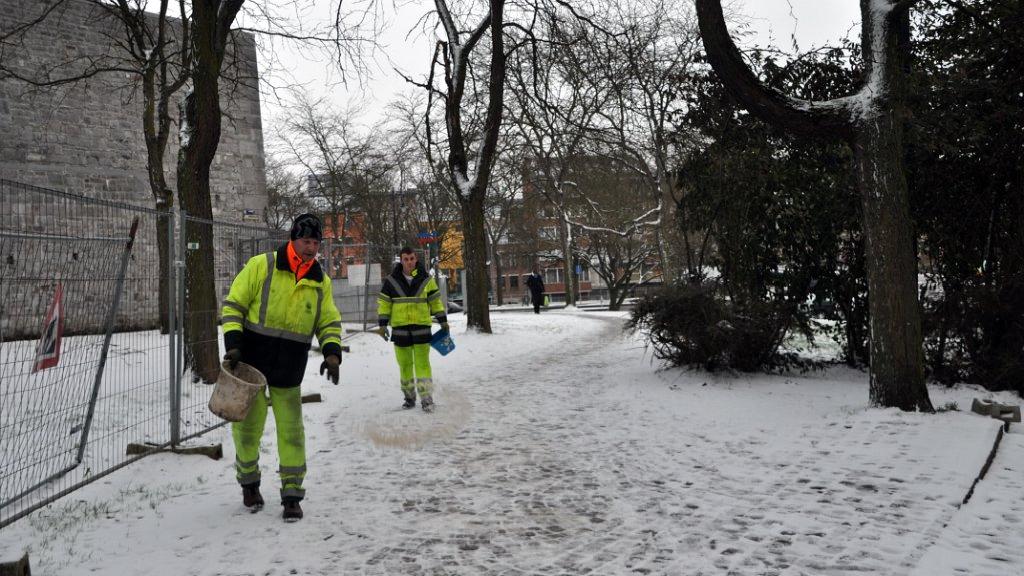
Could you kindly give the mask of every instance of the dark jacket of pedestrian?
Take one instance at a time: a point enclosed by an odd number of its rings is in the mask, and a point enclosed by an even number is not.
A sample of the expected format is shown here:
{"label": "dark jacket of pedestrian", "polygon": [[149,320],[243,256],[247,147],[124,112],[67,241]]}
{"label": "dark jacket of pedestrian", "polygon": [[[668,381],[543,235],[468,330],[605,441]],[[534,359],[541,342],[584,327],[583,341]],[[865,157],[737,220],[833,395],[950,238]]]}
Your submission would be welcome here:
{"label": "dark jacket of pedestrian", "polygon": [[541,275],[535,272],[530,274],[526,280],[526,284],[530,291],[533,300],[535,301],[542,300],[545,289],[543,279]]}

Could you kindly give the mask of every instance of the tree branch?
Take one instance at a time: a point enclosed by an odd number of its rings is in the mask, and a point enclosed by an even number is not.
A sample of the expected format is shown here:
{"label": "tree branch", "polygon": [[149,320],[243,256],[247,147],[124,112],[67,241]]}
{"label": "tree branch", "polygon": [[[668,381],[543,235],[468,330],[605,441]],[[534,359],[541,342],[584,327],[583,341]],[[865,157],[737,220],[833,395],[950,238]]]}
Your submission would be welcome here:
{"label": "tree branch", "polygon": [[720,0],[696,0],[699,27],[708,58],[718,76],[740,103],[754,114],[770,123],[784,126],[792,132],[812,137],[833,137],[839,135],[848,139],[854,134],[852,116],[841,101],[817,102],[804,101],[789,97],[764,85],[747,65],[728,32]]}

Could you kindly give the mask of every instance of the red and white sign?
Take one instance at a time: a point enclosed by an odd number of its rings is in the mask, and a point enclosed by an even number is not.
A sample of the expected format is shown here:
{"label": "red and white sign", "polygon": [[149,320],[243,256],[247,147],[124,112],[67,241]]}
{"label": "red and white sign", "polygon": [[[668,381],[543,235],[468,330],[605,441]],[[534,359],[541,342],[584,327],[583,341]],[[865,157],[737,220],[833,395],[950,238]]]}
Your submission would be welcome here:
{"label": "red and white sign", "polygon": [[58,284],[52,301],[46,315],[35,358],[33,373],[56,366],[59,362],[61,341],[63,333],[63,322],[64,318],[62,302],[62,285]]}

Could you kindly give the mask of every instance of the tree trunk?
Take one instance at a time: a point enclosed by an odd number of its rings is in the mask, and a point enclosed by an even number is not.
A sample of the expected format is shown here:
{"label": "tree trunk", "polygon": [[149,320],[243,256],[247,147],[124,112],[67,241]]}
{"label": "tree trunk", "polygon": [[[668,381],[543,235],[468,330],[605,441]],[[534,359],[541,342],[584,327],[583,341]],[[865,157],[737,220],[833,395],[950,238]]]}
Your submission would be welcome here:
{"label": "tree trunk", "polygon": [[[671,228],[678,225],[674,217],[676,202],[672,192],[673,180],[669,175],[664,159],[659,156],[657,164],[661,210],[659,217],[659,224],[655,231],[657,246],[662,272],[664,285],[673,284],[679,276],[679,272],[669,250],[669,241],[674,237]],[[663,138],[658,137],[658,149],[662,150],[666,147],[663,142]]]}
{"label": "tree trunk", "polygon": [[560,229],[560,234],[564,275],[563,282],[565,289],[565,298],[566,306],[575,306],[576,300],[573,288],[572,251],[571,231],[568,224],[563,220]]}
{"label": "tree trunk", "polygon": [[159,303],[159,325],[161,334],[167,334],[170,330],[170,322],[168,311],[171,284],[168,280],[170,268],[170,248],[168,235],[170,228],[170,215],[157,216],[156,229],[159,264],[158,299]]}
{"label": "tree trunk", "polygon": [[504,281],[502,277],[503,269],[497,248],[497,244],[492,245],[491,254],[492,260],[495,266],[496,273],[495,278],[495,286],[496,304],[500,306],[503,304],[504,292]]}
{"label": "tree trunk", "polygon": [[621,299],[619,296],[620,290],[618,286],[613,283],[608,283],[609,299],[609,311],[616,311],[620,309],[621,303]]}
{"label": "tree trunk", "polygon": [[[219,373],[219,360],[217,322],[218,314],[214,280],[213,234],[211,223],[185,220],[183,224],[188,246],[185,256],[186,297],[184,314],[185,344],[185,366],[192,369],[194,377],[207,383],[215,382]],[[209,168],[214,154],[205,155],[204,150],[209,150],[209,139],[216,136],[212,146],[215,153],[220,131],[220,117],[215,74],[212,89],[197,82],[194,90],[186,96],[182,113],[189,139],[179,152],[178,175],[179,202],[189,217],[207,220],[212,218]],[[202,108],[212,106],[216,114],[203,113]]]}
{"label": "tree trunk", "polygon": [[893,111],[881,113],[860,126],[853,144],[856,167],[856,175],[862,202],[867,255],[871,255],[866,262],[868,282],[871,337],[870,388],[869,399],[873,405],[925,411],[933,410],[924,381],[920,306],[917,291],[917,266],[914,252],[907,186],[902,165],[901,121]]}
{"label": "tree trunk", "polygon": [[167,280],[170,268],[170,256],[168,236],[170,225],[170,211],[173,205],[173,193],[167,186],[164,161],[170,120],[167,114],[167,97],[164,91],[167,87],[157,86],[157,70],[148,66],[143,75],[143,95],[144,99],[143,118],[144,133],[147,152],[147,174],[156,209],[169,214],[157,218],[156,228],[159,264],[158,311],[160,332],[164,335],[170,331],[168,308],[171,285]]}
{"label": "tree trunk", "polygon": [[463,288],[465,296],[465,307],[467,318],[467,326],[487,333],[491,333],[488,298],[488,274],[485,248],[487,244],[485,227],[484,194],[472,193],[460,199],[465,247],[463,256],[466,269],[466,282]]}
{"label": "tree trunk", "polygon": [[170,211],[173,206],[173,192],[168,188],[164,174],[163,154],[166,146],[157,144],[151,147],[147,140],[148,156],[148,169],[151,190],[154,196],[156,209],[168,214],[157,218],[156,228],[159,263],[159,320],[160,330],[162,334],[168,333],[170,329],[168,313],[168,306],[171,286],[167,279],[170,271],[170,249],[169,236],[171,225]]}
{"label": "tree trunk", "polygon": [[[182,134],[183,141],[178,160],[178,186],[180,204],[190,217],[208,220],[212,219],[210,168],[218,147],[221,130],[221,111],[219,103],[219,80],[220,58],[211,42],[216,34],[212,29],[218,24],[213,14],[202,18],[198,11],[195,15],[195,49],[196,61],[193,67],[193,86],[185,98],[182,108]],[[215,382],[220,371],[217,327],[218,305],[214,281],[213,231],[211,224],[196,222],[186,223],[186,240],[191,247],[186,253],[185,365],[193,370],[194,377],[208,383]]]}
{"label": "tree trunk", "polygon": [[610,302],[610,310],[614,310],[616,311],[620,310],[623,303],[629,292],[630,280],[631,274],[627,272],[623,278],[624,281],[618,285],[617,297]]}
{"label": "tree trunk", "polygon": [[998,289],[995,295],[998,312],[997,321],[985,331],[985,348],[989,349],[984,360],[988,365],[985,370],[988,374],[987,381],[992,388],[1014,390],[1024,396],[1024,364],[1021,360],[1021,352],[1024,348],[1024,189],[1024,183],[1008,188],[1007,213],[1012,223],[1008,228],[1011,232],[1002,238],[1000,249],[1003,255],[996,278]]}

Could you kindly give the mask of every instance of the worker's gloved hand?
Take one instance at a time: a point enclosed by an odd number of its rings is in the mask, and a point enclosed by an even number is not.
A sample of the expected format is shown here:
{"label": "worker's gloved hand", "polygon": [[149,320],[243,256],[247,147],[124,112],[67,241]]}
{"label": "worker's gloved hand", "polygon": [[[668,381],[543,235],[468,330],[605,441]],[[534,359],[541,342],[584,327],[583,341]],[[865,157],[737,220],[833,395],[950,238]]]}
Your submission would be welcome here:
{"label": "worker's gloved hand", "polygon": [[449,332],[450,330],[449,324],[446,322],[442,322],[440,325],[441,329],[444,331]]}
{"label": "worker's gloved hand", "polygon": [[390,338],[390,334],[387,326],[380,326],[376,329],[376,333],[377,333],[387,342]]}
{"label": "worker's gloved hand", "polygon": [[229,367],[233,370],[236,368],[241,358],[242,354],[240,349],[234,348],[227,351],[224,356],[224,360],[229,361]]}
{"label": "worker's gloved hand", "polygon": [[336,385],[339,383],[339,366],[341,362],[341,358],[332,354],[332,355],[327,356],[320,366],[320,374],[323,376],[326,370],[326,378]]}

